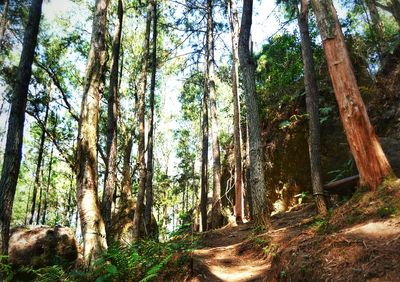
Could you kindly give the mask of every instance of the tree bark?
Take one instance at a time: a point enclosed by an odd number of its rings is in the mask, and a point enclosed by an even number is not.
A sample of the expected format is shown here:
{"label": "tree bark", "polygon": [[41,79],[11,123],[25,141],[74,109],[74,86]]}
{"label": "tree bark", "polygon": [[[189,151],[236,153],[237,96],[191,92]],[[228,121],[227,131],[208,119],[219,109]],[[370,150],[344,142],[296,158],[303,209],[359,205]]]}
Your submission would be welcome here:
{"label": "tree bark", "polygon": [[[37,211],[36,221],[36,225],[39,225],[40,219],[41,210],[42,206],[41,207],[42,203],[43,188],[44,178],[44,170],[41,169],[40,172],[40,178],[39,191],[39,195]],[[44,164],[44,160],[41,165],[43,168]]]}
{"label": "tree bark", "polygon": [[140,226],[141,226],[144,213],[144,203],[146,183],[146,175],[145,144],[145,98],[147,82],[148,59],[151,23],[151,16],[153,8],[153,0],[148,0],[146,21],[145,36],[143,49],[141,74],[139,94],[138,114],[139,128],[138,153],[139,182],[139,187],[137,196],[137,200],[134,218],[134,238],[139,239],[141,235],[140,232]]}
{"label": "tree bark", "polygon": [[[207,216],[208,194],[208,137],[209,133],[208,120],[208,105],[209,101],[208,82],[208,63],[205,64],[205,78],[203,99],[202,112],[202,123],[201,127],[202,135],[202,144],[201,167],[201,180],[200,203],[201,225],[201,231],[205,232],[208,228],[207,223]],[[208,54],[206,54],[206,62],[208,62]]]}
{"label": "tree bark", "polygon": [[107,17],[107,11],[109,0],[96,0],[94,13],[91,46],[89,53],[86,71],[79,126],[77,149],[77,159],[78,163],[77,174],[77,199],[83,239],[83,257],[86,263],[90,265],[100,256],[103,251],[107,249],[105,226],[100,210],[100,205],[98,197],[98,158],[97,143],[99,116],[99,102],[104,90],[104,80],[107,54],[106,47]]}
{"label": "tree bark", "polygon": [[[41,222],[44,225],[46,222],[46,218],[48,206],[49,190],[50,190],[51,182],[52,171],[53,155],[54,146],[53,144],[51,148],[49,164],[47,181],[45,193],[44,204],[43,212]],[[38,215],[39,217],[39,214]]]}
{"label": "tree bark", "polygon": [[7,137],[0,183],[0,228],[1,232],[0,237],[0,250],[1,254],[7,254],[8,250],[9,230],[12,213],[12,209],[20,167],[22,151],[23,137],[23,133],[28,90],[32,71],[32,66],[39,28],[42,8],[42,0],[33,0],[30,7],[28,24],[25,31],[21,56],[17,73],[16,82],[14,87],[8,124]]}
{"label": "tree bark", "polygon": [[390,6],[393,15],[395,19],[399,26],[400,26],[400,1],[398,0],[391,0],[391,8]]}
{"label": "tree bark", "polygon": [[374,33],[374,38],[378,47],[379,56],[382,57],[382,56],[384,52],[384,27],[377,8],[376,4],[376,0],[365,0],[366,6],[367,6],[372,23],[371,28]]}
{"label": "tree bark", "polygon": [[359,171],[361,184],[374,191],[384,179],[392,174],[392,170],[378,140],[370,121],[358,88],[351,61],[339,23],[336,11],[331,0],[326,0],[322,1],[312,0],[312,5],[317,18],[318,25],[323,42],[323,46],[334,90],[342,121],[349,145]]}
{"label": "tree bark", "polygon": [[213,7],[212,0],[207,0],[207,50],[209,54],[207,63],[209,72],[208,77],[208,84],[210,99],[211,128],[212,136],[213,169],[213,190],[212,201],[211,222],[211,226],[213,229],[221,227],[223,222],[221,203],[221,173],[220,150],[219,142],[216,100],[215,77],[214,45],[214,34],[213,11]]}
{"label": "tree bark", "polygon": [[255,77],[255,72],[256,66],[254,61],[250,52],[250,33],[252,22],[252,18],[253,0],[244,0],[243,5],[243,10],[241,26],[239,38],[239,57],[243,75],[243,81],[245,92],[245,96],[247,111],[247,118],[248,122],[250,161],[249,167],[250,171],[250,180],[253,205],[254,220],[257,225],[268,227],[270,224],[270,213],[267,202],[264,171],[264,155],[262,145],[261,124],[256,94]]}
{"label": "tree bark", "polygon": [[117,174],[117,125],[119,113],[118,95],[119,87],[119,60],[120,52],[123,17],[123,5],[122,0],[118,0],[118,12],[117,10],[118,20],[115,29],[115,33],[113,41],[112,52],[112,60],[110,78],[110,84],[108,102],[107,127],[107,143],[106,148],[107,160],[105,174],[104,192],[102,202],[102,212],[106,228],[107,240],[111,244],[109,236],[111,226],[111,222],[113,197],[115,189]]}
{"label": "tree bark", "polygon": [[[49,109],[50,97],[48,97],[48,101],[46,101],[46,107],[42,131],[40,139],[40,142],[38,150],[38,157],[36,163],[36,167],[35,176],[32,195],[31,212],[31,216],[29,222],[29,224],[33,224],[35,214],[36,204],[36,200],[38,188],[41,192],[41,185],[40,176],[42,165],[44,146],[45,141],[46,137],[46,131]],[[39,218],[39,210],[38,208],[37,219],[40,219]],[[37,225],[38,223],[39,220],[37,220]]]}
{"label": "tree bark", "polygon": [[313,57],[311,38],[310,37],[308,23],[308,0],[301,0],[301,4],[300,13],[298,17],[298,23],[300,31],[302,55],[304,66],[304,79],[306,91],[306,106],[309,117],[309,137],[308,141],[310,161],[311,177],[313,192],[316,205],[319,214],[326,215],[328,211],[323,191],[320,151],[320,126],[318,100],[318,90],[314,66]]}
{"label": "tree bark", "polygon": [[28,223],[28,219],[29,207],[30,199],[31,187],[29,187],[27,201],[25,211],[24,225],[27,225]]}
{"label": "tree bark", "polygon": [[74,179],[73,173],[70,178],[70,186],[68,192],[67,208],[66,211],[65,216],[66,222],[66,226],[70,227],[72,223],[73,209],[72,203],[73,187],[73,177]]}
{"label": "tree bark", "polygon": [[234,147],[235,169],[235,209],[236,221],[239,223],[243,221],[244,215],[244,203],[243,182],[242,175],[243,173],[242,164],[241,145],[242,143],[240,125],[240,114],[239,81],[239,56],[238,52],[239,34],[239,24],[237,6],[237,0],[228,0],[228,19],[230,24],[232,47],[233,60],[232,71],[232,84],[233,102],[234,114],[233,118],[234,128]]}
{"label": "tree bark", "polygon": [[148,139],[147,152],[147,158],[146,193],[145,222],[146,226],[150,226],[152,214],[153,200],[153,165],[154,159],[153,155],[154,139],[154,111],[155,89],[156,83],[157,61],[157,23],[158,19],[157,10],[157,4],[156,0],[154,0],[153,9],[153,25],[152,46],[151,63],[152,71],[151,76],[149,104],[150,110],[150,114],[148,123],[149,125]]}
{"label": "tree bark", "polygon": [[0,53],[3,49],[3,42],[5,34],[7,28],[8,20],[9,2],[9,0],[5,0],[3,11],[1,19],[0,28]]}
{"label": "tree bark", "polygon": [[120,202],[120,206],[125,207],[126,207],[128,202],[130,201],[132,197],[131,178],[131,169],[130,162],[132,150],[133,140],[132,135],[128,140],[128,141],[125,147],[124,160],[123,158],[122,185]]}

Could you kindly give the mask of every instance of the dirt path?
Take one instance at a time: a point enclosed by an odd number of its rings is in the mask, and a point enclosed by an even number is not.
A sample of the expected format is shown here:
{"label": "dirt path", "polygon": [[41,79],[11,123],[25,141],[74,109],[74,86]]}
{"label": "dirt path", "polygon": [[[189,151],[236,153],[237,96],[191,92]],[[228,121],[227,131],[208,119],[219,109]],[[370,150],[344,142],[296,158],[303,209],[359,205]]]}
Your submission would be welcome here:
{"label": "dirt path", "polygon": [[185,281],[227,281],[231,282],[244,281],[400,281],[400,255],[398,251],[400,247],[400,217],[383,220],[368,220],[342,228],[331,233],[318,233],[318,222],[312,204],[287,213],[279,214],[273,217],[273,226],[269,232],[256,235],[250,223],[238,226],[227,226],[221,229],[206,233],[202,243],[204,248],[194,251],[190,278]]}
{"label": "dirt path", "polygon": [[193,255],[193,270],[194,276],[188,281],[250,281],[257,280],[265,276],[266,271],[269,269],[269,265],[263,258],[251,253],[245,253],[243,249],[243,243],[251,235],[252,227],[249,223],[243,225],[231,227],[227,227],[223,229],[206,234],[203,244],[207,247],[195,251]]}

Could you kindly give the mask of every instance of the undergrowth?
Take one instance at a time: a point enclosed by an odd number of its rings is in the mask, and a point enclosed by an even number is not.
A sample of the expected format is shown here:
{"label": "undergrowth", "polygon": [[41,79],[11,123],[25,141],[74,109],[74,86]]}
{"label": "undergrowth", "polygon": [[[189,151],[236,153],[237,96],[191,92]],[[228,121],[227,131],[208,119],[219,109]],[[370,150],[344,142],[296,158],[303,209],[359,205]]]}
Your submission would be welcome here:
{"label": "undergrowth", "polygon": [[166,268],[177,267],[186,263],[192,251],[199,247],[197,237],[187,234],[175,236],[172,240],[166,242],[159,242],[151,240],[142,240],[128,246],[121,246],[117,244],[111,245],[105,253],[95,261],[93,266],[90,270],[84,269],[65,269],[60,265],[56,265],[38,269],[28,267],[20,268],[15,274],[11,270],[11,266],[6,262],[6,258],[2,258],[1,271],[6,274],[5,281],[13,281],[13,276],[21,277],[23,281],[30,281],[53,282],[60,281],[75,282],[138,281],[154,281]]}

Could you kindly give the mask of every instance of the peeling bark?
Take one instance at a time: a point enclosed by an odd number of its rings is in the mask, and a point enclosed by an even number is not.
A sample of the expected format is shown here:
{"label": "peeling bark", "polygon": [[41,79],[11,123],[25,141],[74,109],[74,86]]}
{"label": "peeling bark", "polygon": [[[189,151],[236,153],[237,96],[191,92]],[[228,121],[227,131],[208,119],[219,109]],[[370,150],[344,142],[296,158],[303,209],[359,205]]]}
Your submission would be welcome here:
{"label": "peeling bark", "polygon": [[95,5],[91,43],[86,70],[84,87],[79,125],[77,148],[77,160],[78,164],[77,173],[77,199],[83,239],[83,257],[86,263],[90,265],[100,256],[103,251],[107,249],[105,226],[100,210],[100,205],[98,197],[98,165],[97,136],[99,120],[99,102],[104,90],[104,80],[106,65],[106,58],[107,54],[106,47],[107,17],[107,11],[110,0],[96,0]]}
{"label": "peeling bark", "polygon": [[[350,58],[339,23],[336,12],[331,0],[326,0],[322,1],[312,0],[312,5],[315,12],[323,41],[323,46],[334,90],[340,113],[343,125],[350,148],[360,174],[360,180],[361,184],[373,190],[377,188],[384,178],[390,176],[393,172],[377,138],[374,129],[371,124],[363,101],[360,94]],[[326,37],[323,32],[328,27],[334,26],[334,32],[331,37]],[[325,9],[319,9],[322,5]]]}
{"label": "peeling bark", "polygon": [[118,0],[118,20],[116,25],[114,39],[113,39],[111,71],[110,76],[110,85],[108,101],[107,130],[106,163],[105,177],[104,190],[102,202],[102,212],[105,224],[108,243],[110,243],[109,233],[111,222],[113,197],[115,190],[117,174],[117,125],[119,113],[118,95],[119,89],[119,60],[120,52],[123,17],[123,5],[122,0]]}

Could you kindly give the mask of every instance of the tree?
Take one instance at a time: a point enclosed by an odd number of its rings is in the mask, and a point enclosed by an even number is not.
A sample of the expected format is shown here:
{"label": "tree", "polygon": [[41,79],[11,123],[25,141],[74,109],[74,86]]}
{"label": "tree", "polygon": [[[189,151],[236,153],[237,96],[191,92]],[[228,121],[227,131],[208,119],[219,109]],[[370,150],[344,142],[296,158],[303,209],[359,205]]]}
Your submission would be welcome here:
{"label": "tree", "polygon": [[23,45],[11,102],[11,109],[9,117],[6,144],[0,182],[0,226],[1,232],[0,237],[0,250],[2,254],[7,254],[8,249],[9,231],[13,204],[20,167],[23,141],[23,133],[25,117],[25,112],[29,85],[32,72],[32,66],[39,28],[42,8],[42,0],[33,0],[30,7],[28,24],[27,24],[24,36]]}
{"label": "tree", "polygon": [[152,66],[151,75],[149,105],[150,109],[149,122],[148,120],[149,128],[148,134],[147,157],[146,194],[145,221],[145,226],[150,226],[152,214],[153,198],[153,192],[154,156],[153,148],[154,144],[154,118],[155,88],[156,84],[157,62],[157,22],[158,18],[157,11],[157,4],[156,0],[154,0],[152,15],[153,19],[152,49],[151,60],[151,68]]}
{"label": "tree", "polygon": [[118,5],[117,12],[118,20],[115,28],[115,32],[112,47],[112,58],[108,101],[107,124],[106,164],[104,190],[102,204],[102,212],[106,228],[107,238],[109,244],[110,242],[109,233],[111,222],[111,214],[113,198],[116,183],[117,173],[117,124],[119,112],[118,92],[119,90],[119,61],[122,29],[123,17],[123,5],[122,0],[118,0]]}
{"label": "tree", "polygon": [[207,85],[209,93],[210,101],[211,124],[212,138],[213,167],[213,190],[212,203],[211,222],[211,226],[213,229],[222,226],[222,219],[223,221],[221,206],[221,170],[220,151],[218,126],[216,100],[215,77],[214,45],[214,32],[213,9],[212,0],[207,0],[207,43],[208,61],[206,62],[208,66],[208,80]]}
{"label": "tree", "polygon": [[324,196],[323,190],[321,166],[320,151],[320,132],[318,100],[318,90],[314,66],[311,42],[308,25],[308,0],[301,0],[300,12],[298,16],[298,23],[300,31],[302,55],[304,66],[304,79],[306,91],[306,102],[307,112],[309,116],[309,141],[308,139],[311,173],[311,177],[313,192],[317,208],[319,214],[326,215],[328,211]]}
{"label": "tree", "polygon": [[[52,145],[51,148],[49,161],[48,170],[47,181],[46,188],[45,192],[44,205],[41,222],[44,225],[46,222],[46,216],[48,207],[50,187],[51,185],[51,177],[52,173],[53,157],[54,145]],[[70,197],[69,200],[70,202]]]}
{"label": "tree", "polygon": [[378,51],[380,56],[382,56],[384,51],[384,41],[383,43],[384,37],[384,29],[376,4],[376,0],[365,0],[366,5],[368,9],[370,17],[372,22],[371,29],[374,33],[374,37],[377,45],[378,45]]}
{"label": "tree", "polygon": [[2,47],[3,41],[7,27],[8,19],[9,4],[9,0],[5,0],[4,5],[2,16],[0,20],[0,52],[3,48]]}
{"label": "tree", "polygon": [[230,25],[232,46],[233,63],[232,64],[232,84],[233,104],[234,114],[233,118],[234,126],[234,146],[235,168],[235,213],[237,222],[242,222],[244,217],[244,195],[243,191],[242,168],[241,139],[240,116],[239,84],[239,56],[238,52],[239,34],[239,24],[237,6],[237,0],[228,0],[228,20]]}
{"label": "tree", "polygon": [[250,187],[252,196],[253,206],[253,215],[255,223],[262,226],[270,226],[269,220],[270,214],[267,202],[264,171],[264,156],[262,144],[261,128],[261,124],[256,94],[255,77],[255,72],[256,66],[249,47],[250,43],[250,33],[252,22],[252,18],[253,0],[244,0],[243,5],[243,9],[241,25],[239,37],[239,56],[240,64],[242,68],[245,99],[247,111],[249,150]]}
{"label": "tree", "polygon": [[96,0],[93,21],[91,43],[86,70],[79,125],[77,148],[77,160],[78,164],[77,173],[77,197],[83,240],[83,258],[88,265],[91,265],[94,261],[107,247],[105,229],[105,225],[100,210],[100,204],[98,198],[98,175],[97,136],[99,120],[99,101],[104,89],[104,80],[107,56],[106,43],[107,21],[107,11],[110,0]]}
{"label": "tree", "polygon": [[312,0],[312,6],[315,13],[323,44],[324,51],[328,66],[343,125],[350,148],[360,174],[360,181],[362,185],[366,186],[370,189],[375,190],[384,178],[392,175],[392,170],[388,161],[383,151],[369,119],[366,109],[360,94],[350,58],[336,12],[331,0],[324,0],[322,1]]}
{"label": "tree", "polygon": [[[203,232],[208,229],[207,224],[207,216],[208,194],[208,138],[209,132],[208,119],[208,112],[209,94],[207,82],[208,80],[208,64],[206,64],[205,69],[204,90],[202,104],[202,122],[201,126],[202,138],[201,161],[201,177],[200,200],[201,228]],[[206,60],[208,63],[208,53],[206,56]]]}
{"label": "tree", "polygon": [[142,223],[142,218],[144,214],[144,203],[146,183],[146,175],[145,144],[145,98],[147,82],[147,77],[149,45],[150,39],[151,22],[151,18],[153,7],[153,0],[148,0],[147,7],[146,24],[142,58],[142,62],[140,84],[139,92],[138,115],[139,126],[138,155],[139,183],[135,213],[134,217],[134,221],[135,231],[134,238],[137,239],[141,236],[140,231],[140,227]]}
{"label": "tree", "polygon": [[[42,167],[43,157],[44,145],[46,137],[46,130],[49,110],[49,106],[50,102],[48,96],[46,103],[46,107],[44,119],[43,123],[44,127],[41,134],[39,147],[38,150],[38,156],[36,164],[35,178],[34,180],[32,197],[31,212],[31,216],[29,222],[29,224],[33,224],[34,220],[35,211],[36,205],[36,201],[37,193],[39,186],[42,186],[42,183],[40,181],[40,176]],[[37,218],[38,220],[40,216],[39,214],[39,210],[38,208],[37,214]],[[40,190],[41,192],[41,187]]]}
{"label": "tree", "polygon": [[400,26],[400,1],[398,0],[390,0],[385,2],[387,2],[387,5],[382,4],[377,1],[375,3],[378,7],[392,14],[396,21],[399,26]]}

